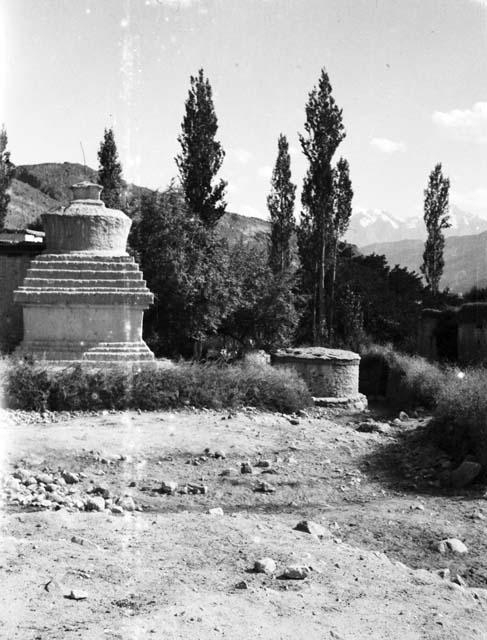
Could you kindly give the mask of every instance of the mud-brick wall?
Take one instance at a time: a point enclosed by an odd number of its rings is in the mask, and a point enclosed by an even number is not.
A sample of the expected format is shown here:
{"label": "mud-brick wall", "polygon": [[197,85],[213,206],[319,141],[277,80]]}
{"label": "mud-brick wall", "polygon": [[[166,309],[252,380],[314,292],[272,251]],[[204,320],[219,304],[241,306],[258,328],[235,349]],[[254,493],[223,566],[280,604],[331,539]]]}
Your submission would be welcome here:
{"label": "mud-brick wall", "polygon": [[423,357],[434,360],[438,359],[438,353],[436,335],[437,326],[441,315],[441,311],[430,309],[426,309],[422,311],[418,332],[418,353]]}
{"label": "mud-brick wall", "polygon": [[32,258],[39,253],[41,249],[38,244],[34,248],[26,244],[24,247],[0,246],[0,348],[3,352],[10,351],[19,344],[23,336],[23,330],[22,307],[13,301],[13,292],[22,283]]}
{"label": "mud-brick wall", "polygon": [[458,333],[458,358],[460,363],[465,364],[473,364],[483,362],[487,362],[487,303],[482,302],[464,304],[459,310]]}

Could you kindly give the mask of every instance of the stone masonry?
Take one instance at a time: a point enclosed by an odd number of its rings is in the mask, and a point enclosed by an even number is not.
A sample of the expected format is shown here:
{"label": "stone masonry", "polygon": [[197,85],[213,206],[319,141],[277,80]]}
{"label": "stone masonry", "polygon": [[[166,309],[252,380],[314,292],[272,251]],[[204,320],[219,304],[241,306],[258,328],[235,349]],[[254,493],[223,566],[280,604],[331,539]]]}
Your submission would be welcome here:
{"label": "stone masonry", "polygon": [[60,364],[82,362],[97,365],[125,362],[136,363],[153,360],[154,356],[142,339],[142,326],[143,312],[153,302],[153,295],[147,288],[136,263],[125,251],[131,221],[123,212],[106,208],[100,198],[101,186],[86,182],[72,186],[73,200],[66,209],[42,214],[45,231],[46,251],[33,261],[22,285],[15,291],[15,301],[23,306],[24,338],[17,353]]}

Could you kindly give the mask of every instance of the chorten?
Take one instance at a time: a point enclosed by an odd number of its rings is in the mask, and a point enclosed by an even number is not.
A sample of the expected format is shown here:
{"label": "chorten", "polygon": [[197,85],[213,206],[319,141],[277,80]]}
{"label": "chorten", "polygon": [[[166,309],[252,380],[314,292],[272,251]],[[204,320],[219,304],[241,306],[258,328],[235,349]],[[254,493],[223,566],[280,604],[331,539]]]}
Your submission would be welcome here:
{"label": "chorten", "polygon": [[154,356],[142,339],[142,327],[143,313],[153,301],[153,294],[148,290],[137,265],[125,249],[132,220],[122,212],[106,208],[100,197],[102,186],[88,182],[72,185],[73,199],[67,208],[41,214],[45,231],[46,250],[32,262],[22,286],[15,291],[15,301],[23,306],[24,338],[16,353],[60,364],[79,362],[101,365],[126,362],[137,363],[154,360]]}

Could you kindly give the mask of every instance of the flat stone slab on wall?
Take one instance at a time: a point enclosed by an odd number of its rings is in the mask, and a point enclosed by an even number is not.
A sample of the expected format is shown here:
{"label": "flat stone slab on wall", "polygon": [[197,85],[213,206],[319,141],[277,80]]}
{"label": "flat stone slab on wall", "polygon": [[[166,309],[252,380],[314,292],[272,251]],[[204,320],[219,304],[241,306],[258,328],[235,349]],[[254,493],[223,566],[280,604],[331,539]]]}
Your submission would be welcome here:
{"label": "flat stone slab on wall", "polygon": [[271,357],[272,365],[279,367],[292,367],[305,381],[317,404],[332,406],[366,406],[366,398],[359,393],[359,371],[360,355],[350,351],[320,347],[303,347],[277,350]]}

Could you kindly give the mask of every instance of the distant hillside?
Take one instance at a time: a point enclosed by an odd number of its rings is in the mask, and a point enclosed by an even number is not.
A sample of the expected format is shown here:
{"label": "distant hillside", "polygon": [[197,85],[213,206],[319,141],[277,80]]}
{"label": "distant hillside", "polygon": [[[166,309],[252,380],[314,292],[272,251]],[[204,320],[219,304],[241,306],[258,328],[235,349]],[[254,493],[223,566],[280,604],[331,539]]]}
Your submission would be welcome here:
{"label": "distant hillside", "polygon": [[[63,204],[68,204],[71,198],[71,192],[70,187],[75,183],[86,180],[97,182],[97,171],[89,167],[75,163],[63,162],[65,163],[46,163],[31,165],[19,165],[16,169],[16,173],[18,178],[30,184]],[[150,193],[150,189],[129,183],[127,186],[127,197],[139,199],[143,193]]]}
{"label": "distant hillside", "polygon": [[244,243],[251,242],[257,243],[263,247],[267,244],[270,232],[270,221],[264,220],[259,218],[243,216],[239,214],[227,212],[221,219],[217,225],[217,229],[222,236],[231,244],[242,242]]}
{"label": "distant hillside", "polygon": [[[345,240],[356,244],[360,247],[379,242],[393,242],[405,240],[419,239],[423,241],[427,237],[424,222],[421,217],[411,217],[405,220],[400,220],[388,212],[379,209],[359,210],[353,212]],[[450,209],[450,217],[451,227],[447,229],[445,236],[460,236],[477,234],[487,230],[487,220],[473,214],[463,211],[452,205]]]}
{"label": "distant hillside", "polygon": [[[467,236],[455,236],[446,238],[444,257],[445,263],[445,268],[440,287],[449,287],[453,292],[464,293],[475,285],[479,287],[487,287],[487,230],[479,234]],[[385,255],[391,267],[397,264],[419,272],[424,246],[423,240],[403,240],[398,242],[382,243],[376,243],[361,247],[361,252],[365,254],[377,253]]]}
{"label": "distant hillside", "polygon": [[[63,163],[48,163],[32,165],[20,165],[16,167],[16,174],[19,179],[14,179],[12,184],[10,205],[6,223],[6,228],[24,228],[38,221],[41,213],[68,204],[71,198],[70,186],[83,180],[97,181],[97,171],[79,164],[67,162]],[[263,247],[267,244],[267,239],[270,232],[270,222],[262,219],[243,216],[236,213],[227,213],[220,221],[218,225],[219,232],[232,244],[240,242],[253,242]],[[128,188],[128,196],[132,199],[138,199],[144,194],[149,194],[152,190],[129,183]]]}
{"label": "distant hillside", "polygon": [[59,207],[60,203],[38,190],[27,184],[16,179],[12,181],[10,194],[11,200],[9,206],[5,224],[6,228],[15,229],[22,229],[34,225],[39,219],[40,214],[50,209]]}

